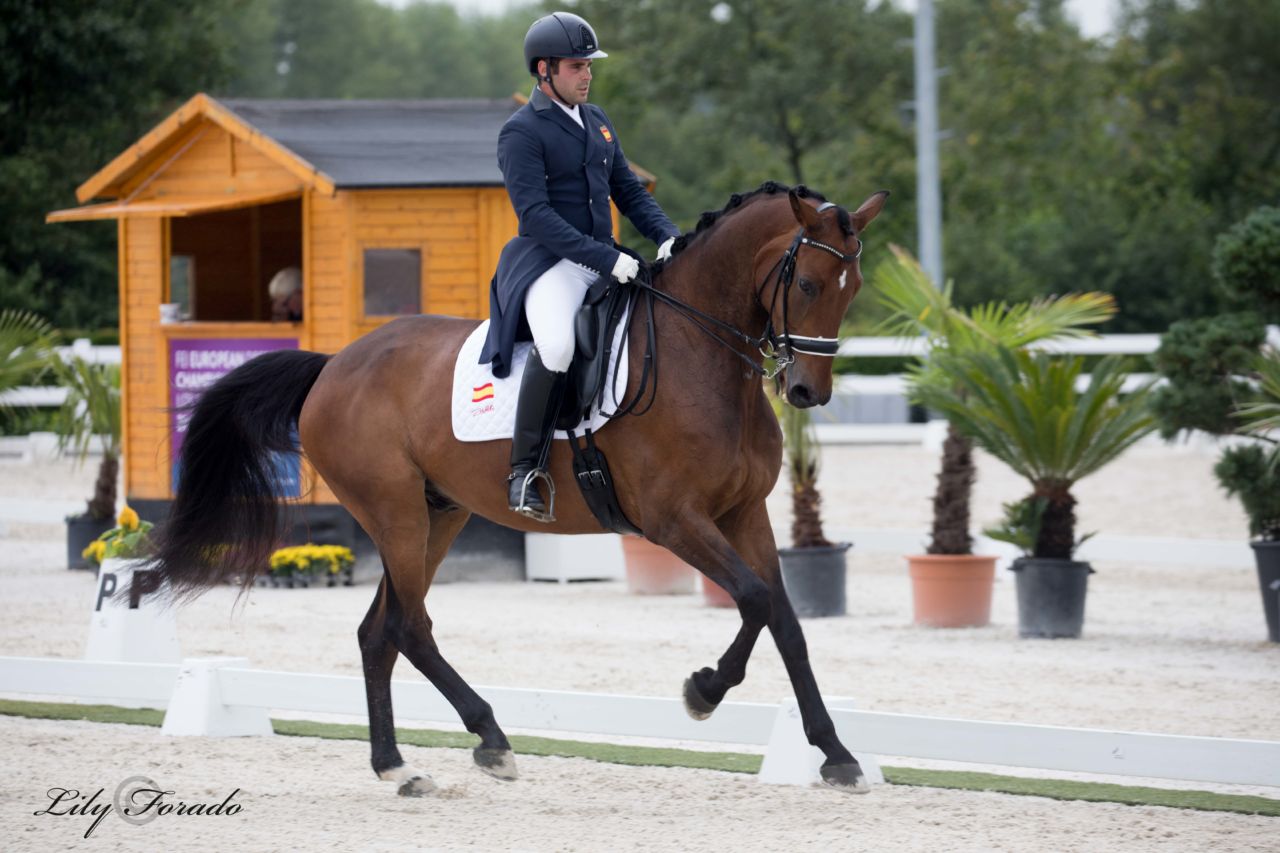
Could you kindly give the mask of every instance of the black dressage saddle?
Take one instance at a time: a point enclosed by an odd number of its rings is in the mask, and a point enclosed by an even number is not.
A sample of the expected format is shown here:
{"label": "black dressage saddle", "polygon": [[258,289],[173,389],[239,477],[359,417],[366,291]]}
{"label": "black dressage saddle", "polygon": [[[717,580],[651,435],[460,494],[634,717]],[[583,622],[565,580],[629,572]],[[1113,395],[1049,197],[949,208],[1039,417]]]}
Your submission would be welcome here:
{"label": "black dressage saddle", "polygon": [[[623,346],[614,347],[616,328],[629,315],[628,310],[635,300],[639,290],[614,281],[611,276],[603,275],[589,289],[575,319],[576,350],[568,374],[563,398],[558,410],[557,428],[568,432],[574,457],[573,467],[577,484],[593,514],[603,527],[620,533],[641,534],[640,530],[628,520],[619,506],[605,456],[595,445],[592,429],[584,428],[581,438],[575,431],[598,405],[609,414],[619,408],[607,381],[611,364],[620,361]],[[617,363],[617,370],[627,371],[627,364]]]}

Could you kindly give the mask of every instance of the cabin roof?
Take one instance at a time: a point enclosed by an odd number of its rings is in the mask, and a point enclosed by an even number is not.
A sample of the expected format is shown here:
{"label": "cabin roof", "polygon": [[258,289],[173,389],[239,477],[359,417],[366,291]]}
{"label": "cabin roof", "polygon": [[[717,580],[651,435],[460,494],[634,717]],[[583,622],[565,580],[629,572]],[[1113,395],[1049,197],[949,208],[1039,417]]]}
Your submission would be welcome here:
{"label": "cabin roof", "polygon": [[[166,168],[179,141],[199,122],[211,122],[244,143],[257,148],[308,187],[331,195],[339,189],[501,186],[503,182],[496,155],[497,137],[503,123],[528,100],[518,94],[506,99],[411,100],[321,100],[220,99],[198,93],[76,189],[81,204],[96,198],[121,198],[132,179]],[[100,218],[108,208],[99,206],[54,212],[55,219]],[[632,162],[633,171],[651,188],[657,178]]]}
{"label": "cabin roof", "polygon": [[497,100],[282,100],[228,99],[218,101],[245,123],[286,148],[332,180],[336,189],[354,188],[503,185],[497,162],[496,147],[498,133],[505,120],[522,105],[515,97]]}

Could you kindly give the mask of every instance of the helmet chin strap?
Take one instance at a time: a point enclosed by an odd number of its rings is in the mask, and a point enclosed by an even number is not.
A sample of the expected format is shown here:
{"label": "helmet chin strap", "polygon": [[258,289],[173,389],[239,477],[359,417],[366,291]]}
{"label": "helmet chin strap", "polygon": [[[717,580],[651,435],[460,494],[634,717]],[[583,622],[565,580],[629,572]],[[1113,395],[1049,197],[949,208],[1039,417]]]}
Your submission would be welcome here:
{"label": "helmet chin strap", "polygon": [[567,100],[562,97],[556,88],[550,74],[551,66],[551,58],[547,58],[545,61],[547,65],[547,74],[539,78],[548,84],[557,100],[569,107]]}

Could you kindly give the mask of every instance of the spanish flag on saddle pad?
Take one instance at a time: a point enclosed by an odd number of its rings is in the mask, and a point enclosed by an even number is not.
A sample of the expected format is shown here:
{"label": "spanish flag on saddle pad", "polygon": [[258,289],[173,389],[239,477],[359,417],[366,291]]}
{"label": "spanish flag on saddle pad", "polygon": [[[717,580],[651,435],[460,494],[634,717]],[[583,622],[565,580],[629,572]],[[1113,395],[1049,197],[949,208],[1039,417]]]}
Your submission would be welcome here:
{"label": "spanish flag on saddle pad", "polygon": [[492,382],[473,387],[472,402],[478,402],[489,399],[494,398],[494,387]]}

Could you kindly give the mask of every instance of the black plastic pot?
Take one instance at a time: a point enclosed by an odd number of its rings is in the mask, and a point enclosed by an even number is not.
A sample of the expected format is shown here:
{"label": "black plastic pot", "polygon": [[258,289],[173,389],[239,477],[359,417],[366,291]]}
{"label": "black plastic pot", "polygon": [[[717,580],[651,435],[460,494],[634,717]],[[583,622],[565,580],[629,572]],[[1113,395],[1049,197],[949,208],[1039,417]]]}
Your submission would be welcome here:
{"label": "black plastic pot", "polygon": [[1254,551],[1268,632],[1268,637],[1271,642],[1280,643],[1280,541],[1258,541],[1250,543]]}
{"label": "black plastic pot", "polygon": [[846,554],[852,543],[842,543],[826,547],[792,548],[779,549],[783,582],[794,611],[801,618],[841,616],[846,614]]}
{"label": "black plastic pot", "polygon": [[95,565],[82,556],[83,550],[103,533],[115,526],[114,519],[96,520],[86,514],[66,518],[67,534],[67,557],[68,569],[94,569]]}
{"label": "black plastic pot", "polygon": [[1019,619],[1019,636],[1026,638],[1077,638],[1081,635],[1084,617],[1088,576],[1094,572],[1088,563],[1060,559],[1020,558],[1013,563],[1011,570],[1015,572]]}

